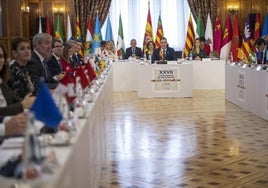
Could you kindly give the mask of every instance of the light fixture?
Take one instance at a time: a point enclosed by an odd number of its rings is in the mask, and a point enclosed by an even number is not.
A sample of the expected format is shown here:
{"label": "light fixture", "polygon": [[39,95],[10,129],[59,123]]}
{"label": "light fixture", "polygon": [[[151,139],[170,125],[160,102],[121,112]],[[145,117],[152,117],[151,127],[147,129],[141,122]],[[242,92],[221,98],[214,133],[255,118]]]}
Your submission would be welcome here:
{"label": "light fixture", "polygon": [[64,12],[64,8],[60,7],[55,7],[53,10],[54,13],[57,14],[63,14]]}
{"label": "light fixture", "polygon": [[30,11],[30,10],[29,6],[22,6],[21,9],[22,12],[25,13],[29,13]]}
{"label": "light fixture", "polygon": [[237,14],[238,12],[239,7],[238,6],[234,6],[232,5],[228,7],[228,12],[231,14]]}

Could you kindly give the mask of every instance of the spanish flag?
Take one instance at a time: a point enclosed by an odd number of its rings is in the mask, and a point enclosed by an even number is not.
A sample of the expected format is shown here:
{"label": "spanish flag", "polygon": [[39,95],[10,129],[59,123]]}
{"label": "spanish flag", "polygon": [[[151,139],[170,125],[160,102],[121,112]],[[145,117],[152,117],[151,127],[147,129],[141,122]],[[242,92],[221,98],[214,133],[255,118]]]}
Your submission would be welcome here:
{"label": "spanish flag", "polygon": [[153,37],[152,24],[150,10],[150,3],[148,0],[148,9],[147,20],[145,30],[143,45],[143,52],[145,53],[147,51],[146,46],[147,42],[152,41],[153,41]]}

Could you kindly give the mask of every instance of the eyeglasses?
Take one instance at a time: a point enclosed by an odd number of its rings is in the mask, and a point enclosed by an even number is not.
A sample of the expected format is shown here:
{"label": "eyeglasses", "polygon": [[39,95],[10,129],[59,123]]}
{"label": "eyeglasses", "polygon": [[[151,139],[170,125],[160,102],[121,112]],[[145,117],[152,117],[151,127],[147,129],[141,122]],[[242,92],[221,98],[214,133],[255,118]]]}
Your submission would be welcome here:
{"label": "eyeglasses", "polygon": [[54,46],[54,48],[62,48],[63,46],[64,45],[60,45],[58,46]]}

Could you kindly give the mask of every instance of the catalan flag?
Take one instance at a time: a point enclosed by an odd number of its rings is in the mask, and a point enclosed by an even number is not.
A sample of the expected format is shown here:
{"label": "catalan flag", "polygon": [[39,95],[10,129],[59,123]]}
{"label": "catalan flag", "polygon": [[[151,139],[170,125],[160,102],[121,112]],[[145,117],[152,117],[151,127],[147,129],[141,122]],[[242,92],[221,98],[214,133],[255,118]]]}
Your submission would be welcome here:
{"label": "catalan flag", "polygon": [[162,25],[161,14],[161,13],[160,11],[159,15],[157,27],[155,42],[156,48],[159,48],[160,46],[160,42],[161,38],[165,37],[164,36],[164,33]]}
{"label": "catalan flag", "polygon": [[146,45],[148,41],[153,41],[153,35],[152,24],[150,10],[150,2],[148,2],[148,9],[147,20],[145,30],[143,45],[143,50],[145,54],[146,50],[147,52]]}
{"label": "catalan flag", "polygon": [[193,46],[195,38],[195,34],[192,20],[192,16],[190,15],[188,23],[187,30],[185,45],[183,55],[183,56],[185,59],[188,55]]}

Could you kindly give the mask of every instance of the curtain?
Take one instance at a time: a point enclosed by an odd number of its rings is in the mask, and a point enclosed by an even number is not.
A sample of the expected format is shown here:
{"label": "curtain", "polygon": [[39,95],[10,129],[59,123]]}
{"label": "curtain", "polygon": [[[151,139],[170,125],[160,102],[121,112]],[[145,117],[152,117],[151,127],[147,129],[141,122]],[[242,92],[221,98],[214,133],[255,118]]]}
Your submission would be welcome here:
{"label": "curtain", "polygon": [[74,0],[75,16],[79,18],[81,29],[82,40],[84,40],[86,36],[86,34],[88,19],[90,18],[94,28],[95,24],[94,25],[96,17],[96,16],[98,13],[101,24],[102,25],[104,23],[109,12],[110,7],[111,3],[111,0]]}
{"label": "curtain", "polygon": [[[164,32],[164,36],[168,39],[169,46],[175,48],[175,50],[183,50],[185,43],[185,39],[190,11],[188,4],[188,0],[150,0],[150,10],[152,22],[152,27],[154,39],[155,39],[156,32],[159,14],[161,14],[162,24]],[[117,40],[118,36],[119,18],[119,14],[121,14],[122,20],[125,47],[129,47],[131,39],[137,39],[137,46],[142,47],[143,43],[148,11],[148,0],[112,0],[109,14],[111,22],[114,38],[115,42]],[[102,36],[105,36],[106,26],[106,21],[102,28]]]}
{"label": "curtain", "polygon": [[216,19],[217,13],[217,5],[216,0],[188,0],[189,6],[192,14],[196,22],[199,14],[200,14],[205,28],[205,26],[207,19],[208,13],[210,13],[210,15],[213,26]]}

